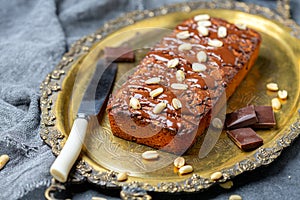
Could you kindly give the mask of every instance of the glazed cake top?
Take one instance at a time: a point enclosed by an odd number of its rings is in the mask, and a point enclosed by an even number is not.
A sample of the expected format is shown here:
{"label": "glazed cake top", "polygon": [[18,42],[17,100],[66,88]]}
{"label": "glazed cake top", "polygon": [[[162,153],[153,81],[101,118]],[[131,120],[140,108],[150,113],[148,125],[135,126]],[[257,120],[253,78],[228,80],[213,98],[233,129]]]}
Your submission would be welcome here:
{"label": "glazed cake top", "polygon": [[[164,37],[146,56],[137,67],[135,72],[123,86],[110,102],[108,109],[112,114],[123,113],[128,115],[138,120],[140,125],[151,123],[179,134],[184,134],[192,131],[199,125],[199,121],[203,115],[207,113],[236,74],[250,59],[252,54],[259,44],[261,40],[260,35],[255,31],[243,25],[237,25],[229,23],[224,20],[216,18],[212,18],[207,15],[200,15],[185,21],[177,26],[173,32],[169,35]],[[139,107],[132,106],[132,99],[139,103]],[[162,112],[157,112],[157,107]]]}

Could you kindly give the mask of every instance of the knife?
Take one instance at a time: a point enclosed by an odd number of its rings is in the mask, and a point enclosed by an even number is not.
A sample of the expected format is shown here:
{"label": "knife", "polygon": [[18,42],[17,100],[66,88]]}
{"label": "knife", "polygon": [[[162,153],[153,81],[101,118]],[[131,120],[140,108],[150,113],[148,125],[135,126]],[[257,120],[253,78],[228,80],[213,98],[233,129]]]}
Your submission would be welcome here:
{"label": "knife", "polygon": [[103,60],[99,60],[97,64],[95,72],[84,94],[77,113],[76,119],[74,120],[72,128],[67,140],[63,148],[51,167],[50,170],[51,175],[57,180],[62,183],[66,182],[69,173],[73,165],[77,159],[80,153],[84,140],[86,133],[88,123],[90,116],[96,116],[101,110],[104,104],[107,100],[111,90],[117,71],[117,63],[111,63],[106,67]]}

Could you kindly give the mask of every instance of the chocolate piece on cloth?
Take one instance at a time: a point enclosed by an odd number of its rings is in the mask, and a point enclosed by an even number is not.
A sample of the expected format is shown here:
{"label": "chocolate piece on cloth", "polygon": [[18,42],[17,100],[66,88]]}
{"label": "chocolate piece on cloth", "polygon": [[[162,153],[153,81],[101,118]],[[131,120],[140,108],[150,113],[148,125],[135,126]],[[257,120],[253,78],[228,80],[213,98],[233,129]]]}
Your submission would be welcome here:
{"label": "chocolate piece on cloth", "polygon": [[255,106],[255,110],[258,121],[250,127],[257,129],[267,129],[274,128],[276,125],[276,121],[275,116],[273,110],[271,106]]}
{"label": "chocolate piece on cloth", "polygon": [[238,128],[247,127],[257,123],[258,120],[256,115],[254,106],[253,105],[249,105],[251,106],[244,107],[235,111],[231,113],[226,114],[226,117],[225,124],[228,130],[229,129],[234,129]]}
{"label": "chocolate piece on cloth", "polygon": [[238,128],[240,129],[236,129],[227,131],[227,134],[232,141],[241,149],[244,151],[250,151],[255,149],[263,145],[263,141],[261,137],[258,135],[256,133],[253,129],[249,128]]}
{"label": "chocolate piece on cloth", "polygon": [[133,50],[128,47],[105,47],[104,51],[105,57],[107,61],[116,62],[134,62],[135,60],[135,55]]}

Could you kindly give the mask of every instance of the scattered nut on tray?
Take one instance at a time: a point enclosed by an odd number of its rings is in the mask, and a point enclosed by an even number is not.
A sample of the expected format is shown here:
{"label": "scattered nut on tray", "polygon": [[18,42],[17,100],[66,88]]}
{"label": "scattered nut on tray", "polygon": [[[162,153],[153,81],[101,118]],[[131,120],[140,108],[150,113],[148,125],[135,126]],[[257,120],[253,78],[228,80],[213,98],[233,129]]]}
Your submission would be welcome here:
{"label": "scattered nut on tray", "polygon": [[266,86],[266,88],[270,91],[277,92],[277,97],[272,99],[271,101],[271,105],[273,109],[277,111],[281,109],[282,105],[280,100],[284,101],[285,100],[287,99],[288,95],[288,94],[287,90],[279,90],[279,87],[277,83],[268,83]]}
{"label": "scattered nut on tray", "polygon": [[142,158],[146,160],[155,160],[159,158],[159,155],[157,151],[146,151],[142,154]]}
{"label": "scattered nut on tray", "polygon": [[287,99],[288,96],[288,92],[285,90],[279,90],[278,93],[278,97],[283,100]]}
{"label": "scattered nut on tray", "polygon": [[276,83],[268,83],[266,86],[268,90],[273,91],[278,91],[279,89],[278,84]]}
{"label": "scattered nut on tray", "polygon": [[233,182],[231,181],[226,181],[228,182],[220,183],[219,182],[220,187],[224,188],[225,189],[229,189],[233,187]]}
{"label": "scattered nut on tray", "polygon": [[280,100],[277,98],[273,98],[271,101],[272,108],[275,110],[280,110],[281,106],[282,106]]}
{"label": "scattered nut on tray", "polygon": [[179,174],[182,175],[187,174],[193,172],[193,167],[190,165],[184,165],[186,166],[182,166],[179,170]]}
{"label": "scattered nut on tray", "polygon": [[222,129],[223,127],[223,123],[221,119],[219,118],[213,118],[212,123],[213,127],[217,129]]}
{"label": "scattered nut on tray", "polygon": [[173,161],[175,162],[173,162],[175,167],[180,168],[184,166],[185,164],[185,159],[182,157],[178,157]]}
{"label": "scattered nut on tray", "polygon": [[126,172],[122,172],[118,174],[117,177],[117,181],[122,182],[127,180],[128,178],[128,173]]}
{"label": "scattered nut on tray", "polygon": [[223,176],[222,172],[213,172],[215,173],[211,174],[210,179],[214,181],[216,181],[222,178]]}

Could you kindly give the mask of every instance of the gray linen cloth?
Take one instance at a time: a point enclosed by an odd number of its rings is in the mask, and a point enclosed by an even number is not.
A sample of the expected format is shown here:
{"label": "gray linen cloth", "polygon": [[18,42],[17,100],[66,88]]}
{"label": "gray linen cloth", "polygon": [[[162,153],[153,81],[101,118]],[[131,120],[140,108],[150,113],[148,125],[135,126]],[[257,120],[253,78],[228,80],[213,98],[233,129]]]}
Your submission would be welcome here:
{"label": "gray linen cloth", "polygon": [[[42,199],[43,191],[50,183],[49,169],[55,158],[52,154],[50,148],[44,144],[39,135],[40,112],[39,107],[39,85],[45,77],[56,65],[72,43],[83,36],[94,32],[106,21],[122,15],[123,13],[134,10],[152,9],[167,4],[186,1],[180,0],[137,0],[133,1],[127,0],[88,0],[84,1],[74,0],[0,0],[0,154],[8,154],[11,159],[5,168],[0,171],[0,199]],[[230,194],[237,193],[242,195],[246,199],[295,199],[300,196],[299,184],[300,168],[299,139],[274,164],[253,174],[260,177],[251,178],[247,175],[240,179],[251,179],[252,181],[240,184],[234,189],[226,193],[221,192],[201,197],[206,198],[227,199]],[[105,196],[94,191],[88,191],[74,197],[74,199],[89,199],[93,196]],[[292,0],[293,18],[300,22],[299,4],[298,0]],[[274,1],[267,0],[263,1],[253,1],[247,0],[247,2],[255,3],[275,9],[276,5]]]}

